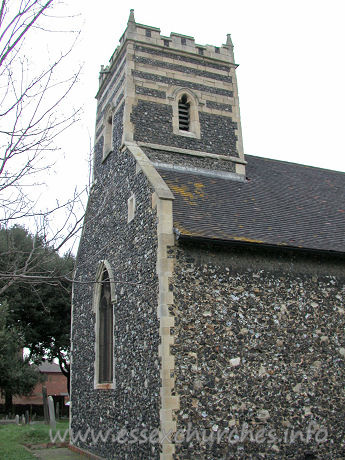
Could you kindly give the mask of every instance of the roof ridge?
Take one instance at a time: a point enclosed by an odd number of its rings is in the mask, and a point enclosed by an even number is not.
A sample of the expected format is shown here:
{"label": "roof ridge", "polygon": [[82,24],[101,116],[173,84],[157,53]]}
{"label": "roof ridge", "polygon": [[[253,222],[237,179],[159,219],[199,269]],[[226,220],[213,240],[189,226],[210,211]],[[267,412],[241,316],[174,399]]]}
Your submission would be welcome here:
{"label": "roof ridge", "polygon": [[255,155],[245,154],[245,158],[252,158],[262,160],[266,160],[275,162],[279,163],[283,163],[288,165],[301,167],[305,168],[318,170],[341,174],[345,174],[345,171],[342,171],[331,169],[319,167],[318,166],[308,165],[301,163],[292,162],[292,161],[283,160]]}

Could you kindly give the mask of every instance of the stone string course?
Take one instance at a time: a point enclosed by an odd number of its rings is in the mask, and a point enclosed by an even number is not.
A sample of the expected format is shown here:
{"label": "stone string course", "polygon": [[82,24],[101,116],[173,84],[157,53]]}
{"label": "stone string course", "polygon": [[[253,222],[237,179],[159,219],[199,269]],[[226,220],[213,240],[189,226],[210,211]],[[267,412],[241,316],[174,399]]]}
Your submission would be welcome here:
{"label": "stone string course", "polygon": [[124,97],[124,92],[120,93],[120,94],[116,100],[115,104],[115,108],[117,107]]}
{"label": "stone string course", "polygon": [[159,150],[144,147],[143,149],[151,161],[187,167],[200,168],[206,169],[214,171],[220,171],[235,172],[235,164],[230,161],[223,160],[214,158],[206,158],[184,154],[179,153],[175,153]]}
{"label": "stone string course", "polygon": [[[102,167],[103,151],[103,137],[101,137],[95,146],[94,153],[94,172],[93,170],[95,182],[99,180],[103,180],[102,175],[104,172],[104,167]],[[114,150],[118,149],[121,144],[122,128],[124,105],[123,103],[113,118],[113,140]]]}
{"label": "stone string course", "polygon": [[98,112],[101,111],[104,105],[109,99],[109,95],[110,91],[112,91],[114,85],[117,81],[119,78],[125,67],[126,62],[125,59],[119,67],[116,73],[111,80],[103,94],[101,100],[99,101],[98,108]]}
{"label": "stone string course", "polygon": [[[124,75],[119,81],[117,85],[109,97],[109,102],[113,101],[113,100],[115,96],[118,92],[120,88],[123,84],[125,80],[125,79]],[[100,110],[97,116],[96,123],[97,126],[103,118],[104,116],[105,110],[103,105],[102,110]],[[123,96],[123,92],[119,97],[117,101],[118,102]]]}
{"label": "stone string course", "polygon": [[215,109],[227,112],[232,112],[232,106],[228,104],[224,104],[208,100],[206,102],[206,107],[208,108]]}
{"label": "stone string course", "polygon": [[[116,121],[118,120],[122,121],[123,113],[123,103],[122,106],[118,107],[124,96],[124,95],[123,91],[116,100],[114,106],[114,110],[118,109],[119,114],[116,114],[114,119],[114,123],[118,122]],[[97,129],[95,137],[96,141],[100,138],[99,137],[103,132],[104,127],[102,123],[98,129]],[[98,120],[101,121],[101,118]]]}
{"label": "stone string course", "polygon": [[135,88],[136,94],[139,94],[154,97],[164,99],[166,98],[166,92],[158,90],[152,89],[154,88],[149,88],[141,86],[136,86]]}
{"label": "stone string course", "polygon": [[101,125],[100,126],[96,132],[95,138],[96,140],[102,135],[104,128],[103,124]]}
{"label": "stone string course", "polygon": [[150,65],[156,68],[163,68],[183,73],[193,75],[199,76],[205,78],[219,81],[223,81],[232,84],[232,78],[233,77],[217,73],[209,72],[202,70],[196,69],[191,67],[174,64],[164,61],[155,60],[139,56],[135,56],[135,62],[142,64]]}
{"label": "stone string course", "polygon": [[196,90],[202,92],[224,96],[233,97],[233,92],[225,89],[213,87],[205,85],[184,80],[177,79],[151,73],[133,70],[132,72],[133,76],[139,78],[150,81],[154,81],[160,83],[164,83],[168,85],[175,86],[180,86],[185,87]]}
{"label": "stone string course", "polygon": [[[101,98],[104,100],[104,97],[105,91],[112,87],[115,83],[122,71],[126,61],[122,61],[125,56],[127,51],[128,50],[124,49],[123,50],[119,56],[117,56],[116,61],[116,65],[113,67],[112,72],[112,78],[110,73],[105,73],[101,78],[103,79],[100,81],[101,85],[100,90],[100,94],[98,95],[98,99]],[[107,66],[104,70],[105,72],[109,71],[109,67]],[[110,77],[111,81],[109,82]]]}
{"label": "stone string course", "polygon": [[150,48],[139,45],[135,45],[135,50],[138,51],[165,58],[176,60],[181,62],[185,62],[198,65],[202,65],[206,67],[228,72],[230,72],[231,67],[227,65],[220,64],[206,60],[201,57],[195,58],[182,54],[178,54],[157,49]]}
{"label": "stone string course", "polygon": [[172,107],[169,105],[150,102],[139,100],[137,105],[133,109],[131,116],[131,120],[135,126],[134,137],[136,141],[166,145],[193,150],[203,151],[212,153],[238,157],[238,153],[236,147],[237,136],[236,135],[236,124],[228,117],[200,112],[199,116],[201,131],[201,139],[197,139],[183,136],[178,136],[173,134],[172,125]]}
{"label": "stone string course", "polygon": [[[215,435],[225,430],[226,435],[220,443],[193,443],[192,447],[184,443],[176,445],[176,459],[186,459],[302,458],[309,451],[319,458],[344,458],[344,431],[343,410],[344,405],[345,353],[345,280],[344,261],[337,264],[335,260],[250,251],[243,249],[231,249],[191,246],[181,246],[171,250],[176,256],[175,273],[173,279],[174,305],[170,311],[175,317],[175,343],[173,347],[176,363],[176,391],[180,396],[181,410],[176,414],[178,429],[186,430],[190,422],[200,433],[204,428]],[[284,441],[284,432],[291,439],[291,431],[301,430],[305,440],[308,424],[312,421],[328,430],[327,440],[322,444],[301,442],[300,437],[294,442],[268,442],[268,430],[273,429],[280,439]],[[266,435],[266,442],[227,442],[229,432],[234,429],[233,435],[240,433],[245,422],[255,434],[261,428]]]}

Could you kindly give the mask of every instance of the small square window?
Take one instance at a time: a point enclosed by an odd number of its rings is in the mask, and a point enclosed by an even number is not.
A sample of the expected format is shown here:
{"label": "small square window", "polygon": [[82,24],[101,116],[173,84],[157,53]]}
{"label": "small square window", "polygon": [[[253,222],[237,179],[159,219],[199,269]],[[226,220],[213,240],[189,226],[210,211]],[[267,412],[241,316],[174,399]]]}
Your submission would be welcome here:
{"label": "small square window", "polygon": [[164,44],[165,47],[169,47],[169,40],[163,40]]}
{"label": "small square window", "polygon": [[146,30],[146,37],[151,37],[151,31],[147,29]]}
{"label": "small square window", "polygon": [[219,47],[215,47],[215,53],[219,54],[220,52],[220,51]]}
{"label": "small square window", "polygon": [[186,42],[186,38],[181,38],[181,43],[182,45],[186,45],[187,43]]}
{"label": "small square window", "polygon": [[198,51],[199,55],[204,55],[204,50],[202,48],[198,48]]}

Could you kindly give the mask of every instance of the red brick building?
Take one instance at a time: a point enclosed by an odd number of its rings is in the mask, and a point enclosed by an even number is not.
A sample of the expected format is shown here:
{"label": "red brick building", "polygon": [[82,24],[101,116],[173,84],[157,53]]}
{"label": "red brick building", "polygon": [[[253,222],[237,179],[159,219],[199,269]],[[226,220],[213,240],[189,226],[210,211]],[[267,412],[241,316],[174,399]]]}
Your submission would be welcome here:
{"label": "red brick building", "polygon": [[[68,415],[68,409],[65,405],[69,398],[67,388],[67,380],[61,371],[59,365],[55,363],[43,362],[39,367],[39,372],[46,377],[44,382],[37,384],[30,396],[16,397],[13,398],[13,404],[16,413],[21,413],[25,410],[30,410],[31,413],[43,414],[43,402],[42,389],[44,385],[47,389],[47,395],[53,397],[55,404],[59,401],[59,415]],[[0,405],[4,404],[4,400],[0,399]]]}

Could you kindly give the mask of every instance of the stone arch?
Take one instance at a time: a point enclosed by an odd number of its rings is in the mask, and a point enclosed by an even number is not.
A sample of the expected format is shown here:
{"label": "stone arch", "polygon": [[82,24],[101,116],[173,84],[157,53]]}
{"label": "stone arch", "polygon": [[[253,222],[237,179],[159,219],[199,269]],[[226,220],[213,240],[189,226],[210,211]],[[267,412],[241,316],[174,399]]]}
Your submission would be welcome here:
{"label": "stone arch", "polygon": [[97,389],[110,389],[114,388],[114,326],[115,318],[114,305],[116,298],[113,272],[108,261],[102,260],[99,264],[97,269],[94,290],[93,308],[95,313],[95,354],[94,377],[94,387]]}
{"label": "stone arch", "polygon": [[[169,98],[172,102],[173,108],[173,133],[182,136],[200,138],[200,131],[199,112],[198,107],[201,105],[196,94],[188,88],[178,87],[173,90]],[[185,99],[188,110],[189,119],[188,122],[188,129],[181,129],[181,113],[179,109],[179,104],[182,99]]]}

